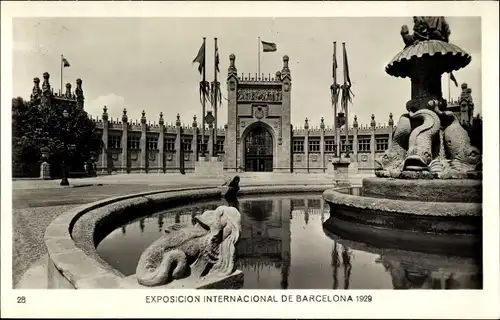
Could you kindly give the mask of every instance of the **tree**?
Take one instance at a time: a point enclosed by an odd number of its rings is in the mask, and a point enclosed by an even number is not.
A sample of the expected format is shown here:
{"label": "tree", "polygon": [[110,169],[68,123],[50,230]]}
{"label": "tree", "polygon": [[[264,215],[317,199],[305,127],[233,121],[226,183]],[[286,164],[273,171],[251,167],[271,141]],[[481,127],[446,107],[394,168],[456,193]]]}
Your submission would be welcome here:
{"label": "tree", "polygon": [[[39,167],[41,160],[41,148],[45,147],[49,150],[48,161],[51,165],[51,176],[56,177],[61,174],[60,166],[66,154],[66,162],[70,170],[77,171],[83,171],[83,165],[90,157],[92,153],[98,152],[100,146],[100,140],[94,139],[96,131],[95,123],[90,119],[85,111],[73,106],[66,106],[55,104],[51,106],[33,105],[19,97],[12,99],[12,120],[13,176],[39,176]],[[64,118],[63,113],[65,109],[68,113],[68,118]]]}

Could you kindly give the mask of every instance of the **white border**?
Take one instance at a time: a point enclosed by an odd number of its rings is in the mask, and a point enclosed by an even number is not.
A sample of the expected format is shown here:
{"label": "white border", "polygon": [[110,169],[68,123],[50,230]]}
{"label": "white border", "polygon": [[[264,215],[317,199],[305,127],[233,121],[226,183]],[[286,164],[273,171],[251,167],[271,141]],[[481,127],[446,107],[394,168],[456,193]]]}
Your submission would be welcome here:
{"label": "white border", "polygon": [[[498,165],[498,112],[499,108],[498,91],[498,8],[498,2],[461,2],[456,1],[440,2],[252,2],[103,2],[1,2],[1,90],[2,94],[1,123],[2,136],[1,157],[2,200],[1,205],[2,220],[1,227],[1,312],[3,317],[96,317],[100,316],[125,317],[206,317],[315,318],[348,318],[365,317],[394,318],[398,317],[431,318],[499,317],[499,240]],[[484,191],[484,291],[397,291],[383,290],[337,291],[333,293],[372,294],[374,302],[365,304],[331,303],[319,303],[205,304],[196,306],[187,304],[145,304],[145,295],[164,292],[154,290],[85,290],[70,292],[63,290],[12,290],[11,176],[11,146],[12,38],[11,18],[16,17],[135,17],[139,16],[164,17],[172,16],[193,17],[268,17],[383,16],[410,16],[415,15],[482,16],[482,82],[484,129]],[[282,295],[280,290],[270,291],[245,291],[249,293]],[[16,296],[27,296],[27,304],[16,304]],[[307,290],[299,293],[332,293],[331,291]],[[182,291],[187,293],[203,295],[211,294],[203,291]],[[243,291],[223,291],[224,294],[242,294]],[[287,291],[286,294],[295,294],[300,291]]]}

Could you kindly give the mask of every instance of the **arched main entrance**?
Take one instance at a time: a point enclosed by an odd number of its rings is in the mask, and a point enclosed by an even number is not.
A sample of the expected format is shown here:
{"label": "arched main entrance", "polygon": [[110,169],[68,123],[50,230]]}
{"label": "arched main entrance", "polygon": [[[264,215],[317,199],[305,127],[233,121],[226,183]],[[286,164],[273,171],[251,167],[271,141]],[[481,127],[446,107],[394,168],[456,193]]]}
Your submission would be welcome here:
{"label": "arched main entrance", "polygon": [[265,128],[261,126],[257,126],[248,133],[245,139],[245,171],[262,172],[269,172],[273,171],[273,138],[270,132]]}

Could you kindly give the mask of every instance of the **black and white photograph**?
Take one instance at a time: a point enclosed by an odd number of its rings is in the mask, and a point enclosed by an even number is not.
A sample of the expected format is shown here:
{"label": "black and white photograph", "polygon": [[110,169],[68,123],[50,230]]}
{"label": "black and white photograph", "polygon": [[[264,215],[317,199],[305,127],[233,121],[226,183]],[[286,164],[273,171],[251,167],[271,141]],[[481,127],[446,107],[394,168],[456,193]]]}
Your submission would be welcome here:
{"label": "black and white photograph", "polygon": [[[496,306],[480,312],[498,312],[498,205],[486,208],[487,194],[498,189],[498,93],[491,102],[490,60],[499,52],[485,53],[485,34],[488,30],[481,12],[457,15],[459,11],[434,10],[442,15],[414,16],[423,10],[406,10],[393,15],[329,16],[318,7],[319,16],[269,14],[242,16],[237,3],[228,6],[237,14],[219,17],[210,15],[178,16],[109,15],[55,16],[46,15],[10,16],[11,43],[9,50],[10,87],[2,88],[2,186],[9,186],[9,199],[2,190],[2,202],[13,204],[7,220],[2,204],[2,282],[8,281],[15,310],[28,307],[36,299],[25,292],[93,292],[97,289],[117,289],[119,293],[135,292],[135,306],[178,304],[187,309],[202,309],[214,304],[258,308],[262,305],[286,308],[295,303],[330,309],[336,304],[354,308],[382,303],[378,293],[399,291],[401,299],[407,294],[448,290],[474,294],[488,291]],[[11,263],[3,259],[6,250],[12,250]],[[275,3],[272,11],[292,3]],[[210,10],[210,2],[197,6]],[[495,130],[493,138],[484,128]]]}

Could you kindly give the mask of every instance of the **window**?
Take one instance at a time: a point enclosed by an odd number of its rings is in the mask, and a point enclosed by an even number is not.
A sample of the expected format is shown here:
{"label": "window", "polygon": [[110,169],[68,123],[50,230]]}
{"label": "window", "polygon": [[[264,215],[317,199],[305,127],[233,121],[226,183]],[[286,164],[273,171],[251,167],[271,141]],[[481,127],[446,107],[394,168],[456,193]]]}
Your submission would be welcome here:
{"label": "window", "polygon": [[158,138],[156,137],[147,137],[146,146],[148,150],[157,150],[158,148]]}
{"label": "window", "polygon": [[175,149],[175,139],[173,138],[166,138],[164,141],[164,151],[174,151]]}
{"label": "window", "polygon": [[223,153],[224,151],[224,140],[217,140],[216,149],[217,152],[219,152]]}
{"label": "window", "polygon": [[335,140],[325,140],[325,152],[335,153],[336,151],[336,145]]}
{"label": "window", "polygon": [[370,150],[370,143],[371,139],[367,138],[360,138],[358,142],[358,151],[361,152],[369,152]]}
{"label": "window", "polygon": [[121,148],[121,136],[115,135],[111,135],[109,136],[108,137],[108,149],[117,149]]}
{"label": "window", "polygon": [[[345,152],[346,150],[345,144],[346,142],[345,140],[341,140],[340,142],[341,146],[341,152]],[[350,140],[348,142],[348,151],[351,152],[352,152],[353,148],[353,142],[354,141]]]}
{"label": "window", "polygon": [[320,141],[318,140],[310,140],[309,143],[309,152],[320,152]]}
{"label": "window", "polygon": [[305,203],[304,199],[291,199],[291,204],[292,208],[300,207],[304,207],[305,205]]}
{"label": "window", "polygon": [[207,147],[208,143],[208,139],[205,138],[205,143],[202,143],[201,136],[199,136],[197,142],[197,150],[200,152],[205,152],[209,149]]}
{"label": "window", "polygon": [[128,149],[140,149],[140,137],[135,136],[132,136],[128,137],[128,144],[127,142]]}
{"label": "window", "polygon": [[190,139],[182,139],[182,145],[183,151],[191,151],[192,149],[192,140]]}
{"label": "window", "polygon": [[376,141],[376,151],[384,151],[388,149],[388,138],[377,138]]}
{"label": "window", "polygon": [[304,152],[304,140],[294,140],[293,143],[293,152]]}

